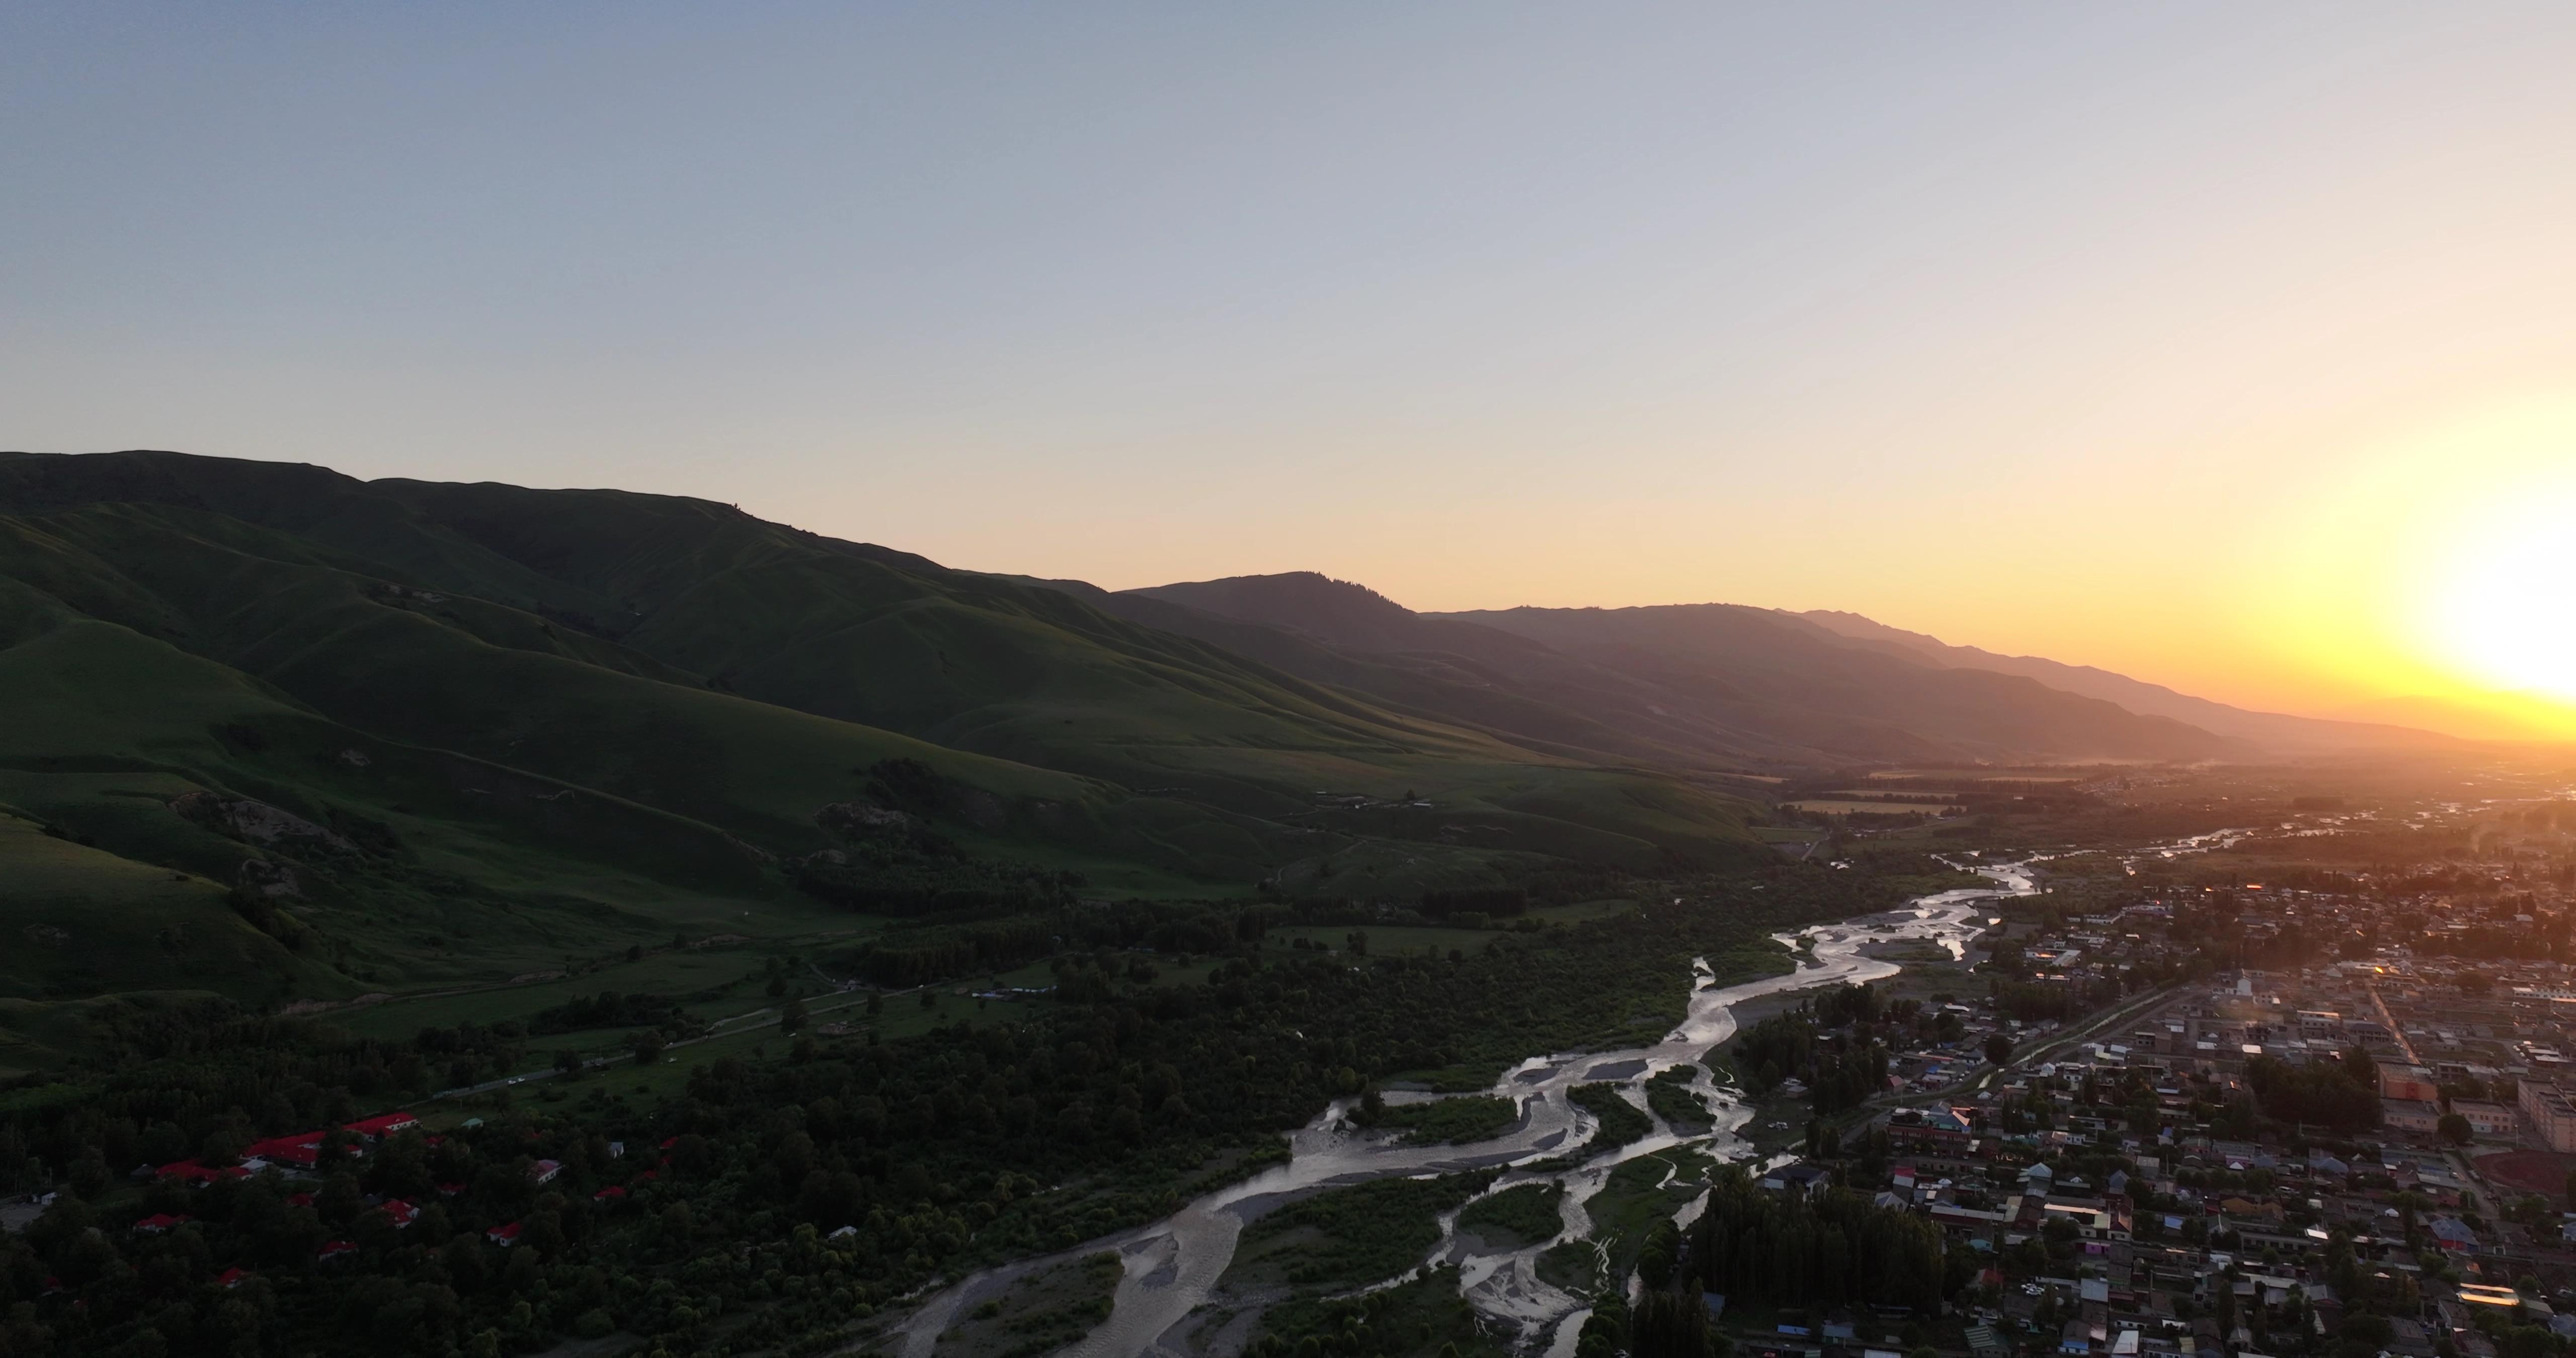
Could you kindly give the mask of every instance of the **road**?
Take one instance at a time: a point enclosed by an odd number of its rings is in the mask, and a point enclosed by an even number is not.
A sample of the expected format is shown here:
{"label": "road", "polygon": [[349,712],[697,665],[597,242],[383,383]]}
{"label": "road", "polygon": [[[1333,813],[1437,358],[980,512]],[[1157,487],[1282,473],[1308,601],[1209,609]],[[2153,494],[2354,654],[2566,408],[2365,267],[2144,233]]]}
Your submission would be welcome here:
{"label": "road", "polygon": [[[705,1035],[670,1042],[663,1048],[667,1051],[774,1026],[782,1021],[779,1009],[765,1008],[715,1021]],[[571,1073],[550,1066],[538,1070],[438,1092],[429,1096],[433,1100],[458,1098],[502,1090]],[[848,992],[848,997],[840,1003],[827,1006],[819,1004],[808,1006],[808,1020],[864,1004],[870,994],[888,999],[921,993],[922,986],[908,990]],[[628,1057],[594,1057],[583,1060],[581,1070],[612,1068]]]}
{"label": "road", "polygon": [[[1888,1094],[1867,1101],[1853,1111],[1863,1119],[1879,1110],[1952,1098],[1961,1094],[1989,1087],[1997,1076],[2038,1064],[2078,1043],[2092,1039],[2159,1007],[2181,993],[2182,987],[2173,987],[2151,993],[2139,999],[2111,1009],[2014,1056],[2002,1066],[1980,1065],[1981,1074],[1972,1080],[1965,1078],[1937,1089]],[[1848,1114],[1836,1121],[1837,1133],[1854,1119]]]}

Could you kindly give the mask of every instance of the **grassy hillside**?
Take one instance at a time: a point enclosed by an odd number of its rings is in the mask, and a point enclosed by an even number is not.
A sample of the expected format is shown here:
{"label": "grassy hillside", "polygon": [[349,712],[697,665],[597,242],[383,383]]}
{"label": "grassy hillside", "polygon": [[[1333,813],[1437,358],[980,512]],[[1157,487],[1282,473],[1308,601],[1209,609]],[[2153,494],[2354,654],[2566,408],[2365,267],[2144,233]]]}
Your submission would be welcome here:
{"label": "grassy hillside", "polygon": [[[94,459],[0,459],[0,503],[64,507],[48,525],[99,514],[107,507],[73,508],[87,463],[105,494],[144,494],[296,526],[290,542],[255,549],[268,562],[323,544],[338,553],[374,536],[398,543],[403,562],[370,562],[367,569],[456,599],[432,610],[401,596],[390,604],[498,646],[644,674],[655,664],[708,688],[1039,768],[1057,769],[1242,815],[1274,818],[1301,813],[1317,789],[1391,797],[1407,788],[1452,803],[1508,810],[1531,768],[1581,769],[1580,762],[1373,704],[1198,642],[1113,617],[1062,592],[940,568],[907,554],[820,538],[703,502],[608,492],[353,481],[320,473],[293,478],[261,465],[132,453]],[[1634,802],[1702,796],[1703,826],[1740,821],[1743,807],[1646,773],[1565,773],[1558,780],[1598,787],[1594,816],[1635,844],[1658,843],[1650,817],[1628,826],[1620,809]],[[299,604],[291,626],[244,617],[281,635],[245,657],[256,671],[337,713],[318,678],[266,662],[297,646],[318,665],[346,663],[314,652],[312,607]],[[512,590],[508,610],[464,610],[466,592],[489,584]],[[547,613],[568,601],[587,607],[597,634]],[[1697,831],[1665,847],[1701,853],[1709,842]],[[194,579],[204,569],[193,560],[162,574]],[[1233,877],[1240,862],[1207,867]]]}
{"label": "grassy hillside", "polygon": [[1714,866],[1758,855],[1739,803],[1648,770],[1610,766],[1401,710],[1104,612],[1064,592],[945,570],[903,553],[822,539],[699,502],[623,494],[355,482],[324,471],[151,455],[44,459],[0,455],[0,707],[21,719],[0,725],[0,913],[31,945],[0,964],[0,1027],[49,1052],[82,1028],[85,996],[182,987],[267,1006],[610,969],[680,939],[735,934],[784,953],[884,927],[856,910],[1004,912],[1090,896],[1248,894],[1258,881],[1290,894],[1403,898],[1428,886],[1503,882],[1564,869]]}

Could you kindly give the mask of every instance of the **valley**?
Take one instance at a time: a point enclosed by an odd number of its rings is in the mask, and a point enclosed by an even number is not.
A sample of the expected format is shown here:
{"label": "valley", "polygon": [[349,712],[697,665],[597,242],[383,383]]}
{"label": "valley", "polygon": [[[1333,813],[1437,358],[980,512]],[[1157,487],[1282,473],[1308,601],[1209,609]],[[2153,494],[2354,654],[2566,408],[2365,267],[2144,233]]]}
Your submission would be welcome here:
{"label": "valley", "polygon": [[1323,576],[1257,577],[1129,592],[977,574],[671,497],[350,479],[322,469],[140,453],[0,462],[0,925],[0,1191],[26,1200],[0,1250],[0,1286],[61,1352],[185,1351],[245,1325],[265,1351],[497,1352],[1276,1355],[1366,1328],[1373,1353],[1590,1353],[1622,1326],[1700,1204],[1844,1114],[1877,1067],[1780,1027],[1877,980],[1936,1049],[1981,964],[1966,955],[1996,903],[2114,889],[2097,866],[2326,839],[2247,830],[2344,795],[2405,796],[2458,775],[2529,791],[2536,768],[2334,727],[2201,726],[1767,609],[1551,610],[1429,616]]}

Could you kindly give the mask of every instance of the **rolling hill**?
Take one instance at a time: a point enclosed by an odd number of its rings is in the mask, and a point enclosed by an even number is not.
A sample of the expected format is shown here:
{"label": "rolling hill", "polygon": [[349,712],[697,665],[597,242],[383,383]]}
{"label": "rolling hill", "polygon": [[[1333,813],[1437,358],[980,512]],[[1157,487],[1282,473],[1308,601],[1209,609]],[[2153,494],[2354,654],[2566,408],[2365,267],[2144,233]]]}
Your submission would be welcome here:
{"label": "rolling hill", "polygon": [[[0,998],[67,999],[125,985],[153,969],[134,941],[167,927],[249,950],[210,987],[264,1000],[446,984],[540,969],[697,930],[810,934],[847,915],[833,900],[1043,898],[1074,872],[1090,894],[1288,892],[1375,896],[1569,866],[1649,870],[1754,860],[1748,803],[1582,748],[1540,749],[1105,611],[1066,591],[954,570],[900,551],[819,537],[702,501],[644,495],[352,479],[320,468],[131,452],[90,456],[0,455],[0,704],[0,797],[13,861],[42,849],[47,867],[0,890],[17,928],[69,929],[76,942],[0,961]],[[49,921],[118,900],[152,930],[97,935]]]}

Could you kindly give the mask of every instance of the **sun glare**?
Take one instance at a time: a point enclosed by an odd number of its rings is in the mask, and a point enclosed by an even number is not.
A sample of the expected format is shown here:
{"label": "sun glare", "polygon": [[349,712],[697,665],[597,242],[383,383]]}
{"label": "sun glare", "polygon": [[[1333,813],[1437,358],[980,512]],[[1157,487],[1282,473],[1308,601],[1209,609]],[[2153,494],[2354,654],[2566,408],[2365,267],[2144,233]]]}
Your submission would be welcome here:
{"label": "sun glare", "polygon": [[2576,699],[2576,484],[2561,484],[2484,515],[2456,542],[2448,575],[2430,595],[2434,615],[2426,620],[2442,652],[2484,681],[2502,689]]}

